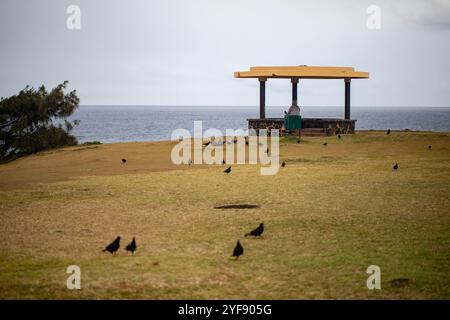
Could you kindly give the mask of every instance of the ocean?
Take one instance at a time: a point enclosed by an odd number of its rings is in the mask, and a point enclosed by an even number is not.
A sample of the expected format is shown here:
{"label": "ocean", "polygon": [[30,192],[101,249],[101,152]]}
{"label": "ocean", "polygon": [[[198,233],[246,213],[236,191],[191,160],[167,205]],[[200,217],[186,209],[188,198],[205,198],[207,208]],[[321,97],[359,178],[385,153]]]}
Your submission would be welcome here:
{"label": "ocean", "polygon": [[[73,131],[79,142],[98,141],[103,143],[124,142],[169,140],[173,130],[180,128],[186,129],[193,133],[194,121],[202,120],[203,130],[214,128],[218,129],[225,133],[225,129],[247,129],[247,118],[259,118],[259,106],[250,107],[197,106],[80,106],[69,120],[80,120],[79,124]],[[425,131],[450,131],[450,107],[360,107],[352,107],[351,112],[352,119],[356,119],[356,130],[385,130],[389,128],[393,130],[402,130],[407,129]],[[344,107],[301,107],[302,117],[333,118],[343,118]],[[283,111],[287,108],[279,107],[266,107],[266,117],[283,117]]]}

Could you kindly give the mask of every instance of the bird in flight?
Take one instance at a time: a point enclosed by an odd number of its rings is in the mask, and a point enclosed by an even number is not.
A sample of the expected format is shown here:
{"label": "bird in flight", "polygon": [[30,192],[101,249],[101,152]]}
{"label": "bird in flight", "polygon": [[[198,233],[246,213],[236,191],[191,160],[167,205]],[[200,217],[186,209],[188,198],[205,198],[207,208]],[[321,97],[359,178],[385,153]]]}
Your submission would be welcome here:
{"label": "bird in flight", "polygon": [[260,225],[255,229],[246,234],[245,233],[245,237],[249,236],[260,237],[264,231],[264,223],[260,223]]}
{"label": "bird in flight", "polygon": [[236,260],[238,260],[239,256],[243,255],[244,251],[244,249],[239,240],[238,240],[235,247],[233,251],[233,255],[231,256],[236,257]]}
{"label": "bird in flight", "polygon": [[134,236],[132,240],[126,247],[125,250],[131,252],[133,255],[137,248],[137,246],[136,241]]}
{"label": "bird in flight", "polygon": [[120,246],[120,242],[121,238],[119,235],[114,241],[104,248],[103,252],[107,251],[113,255],[116,253]]}

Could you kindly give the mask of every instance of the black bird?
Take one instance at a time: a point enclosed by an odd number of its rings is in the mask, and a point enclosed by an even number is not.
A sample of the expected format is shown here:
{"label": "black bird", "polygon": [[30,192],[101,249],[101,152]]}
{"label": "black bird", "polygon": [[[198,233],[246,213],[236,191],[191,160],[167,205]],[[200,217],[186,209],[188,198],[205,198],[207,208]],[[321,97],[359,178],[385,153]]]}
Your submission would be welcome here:
{"label": "black bird", "polygon": [[323,146],[327,146],[328,143],[326,141],[324,144],[323,142]]}
{"label": "black bird", "polygon": [[261,236],[264,231],[264,223],[260,223],[260,224],[257,228],[246,234],[245,233],[245,237],[250,236],[259,237],[257,236],[261,237]]}
{"label": "black bird", "polygon": [[120,242],[121,238],[119,235],[114,241],[104,248],[103,252],[107,251],[113,255],[116,253],[120,246]]}
{"label": "black bird", "polygon": [[202,145],[205,146],[205,147],[209,145],[211,142],[212,141],[208,141]]}
{"label": "black bird", "polygon": [[266,154],[269,154],[269,148],[266,149]]}
{"label": "black bird", "polygon": [[432,148],[431,144],[430,146],[429,144],[428,149],[431,150]]}
{"label": "black bird", "polygon": [[249,141],[247,139],[245,142],[246,145],[249,145]]}
{"label": "black bird", "polygon": [[136,240],[135,242],[135,237],[133,237],[132,241],[126,246],[125,250],[130,251],[133,255],[136,250],[137,248]]}
{"label": "black bird", "polygon": [[338,139],[341,139],[341,135],[339,133],[338,135]]}
{"label": "black bird", "polygon": [[225,172],[223,173],[229,174],[231,171],[231,166],[229,167],[223,171]]}
{"label": "black bird", "polygon": [[286,166],[286,162],[284,160],[281,165],[283,168]]}
{"label": "black bird", "polygon": [[222,165],[225,165],[226,164],[225,160],[222,160]]}
{"label": "black bird", "polygon": [[239,240],[238,240],[235,247],[233,251],[233,255],[231,256],[236,257],[236,261],[239,257],[239,256],[243,255],[244,251],[244,249],[241,244]]}
{"label": "black bird", "polygon": [[127,161],[127,160],[123,158],[122,160],[121,158],[121,160],[124,165]]}
{"label": "black bird", "polygon": [[284,111],[284,114],[287,115],[287,113],[288,112]]}
{"label": "black bird", "polygon": [[300,140],[297,140],[297,144],[301,143],[300,142]]}
{"label": "black bird", "polygon": [[388,135],[392,132],[391,131],[389,128],[387,131],[387,135]]}
{"label": "black bird", "polygon": [[233,140],[233,141],[235,145],[238,141],[237,136],[236,138],[235,136]]}
{"label": "black bird", "polygon": [[397,163],[395,163],[395,165],[393,167],[394,170],[397,170],[399,167]]}

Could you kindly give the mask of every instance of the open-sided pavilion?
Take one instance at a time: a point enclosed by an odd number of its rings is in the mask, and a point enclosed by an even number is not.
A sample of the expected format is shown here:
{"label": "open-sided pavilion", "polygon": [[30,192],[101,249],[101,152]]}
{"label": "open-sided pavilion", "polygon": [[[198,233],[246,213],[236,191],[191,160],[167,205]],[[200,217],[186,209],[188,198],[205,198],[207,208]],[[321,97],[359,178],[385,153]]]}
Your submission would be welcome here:
{"label": "open-sided pavilion", "polygon": [[260,117],[257,119],[248,119],[249,127],[256,130],[263,129],[282,129],[284,118],[266,118],[266,89],[265,91],[267,79],[290,79],[292,86],[292,106],[298,106],[298,84],[301,79],[343,79],[345,86],[344,111],[344,119],[328,118],[319,119],[315,118],[305,118],[301,120],[304,134],[319,135],[328,135],[340,133],[354,133],[356,120],[352,120],[350,116],[350,97],[351,79],[366,79],[370,77],[368,72],[357,71],[352,67],[332,67],[310,66],[258,66],[256,67],[251,67],[249,71],[238,71],[234,73],[234,78],[253,78],[258,79],[260,86],[260,99],[259,103],[260,107]]}

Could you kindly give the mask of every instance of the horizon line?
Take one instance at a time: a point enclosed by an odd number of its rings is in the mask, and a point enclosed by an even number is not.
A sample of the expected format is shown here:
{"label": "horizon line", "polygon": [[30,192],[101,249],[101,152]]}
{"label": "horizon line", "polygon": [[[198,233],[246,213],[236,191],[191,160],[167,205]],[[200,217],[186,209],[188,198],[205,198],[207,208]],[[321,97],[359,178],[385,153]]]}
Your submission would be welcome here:
{"label": "horizon line", "polygon": [[[203,105],[182,105],[176,104],[172,105],[168,104],[115,104],[81,104],[78,106],[91,107],[118,107],[122,106],[135,107],[217,107],[226,108],[224,107],[233,108],[237,108],[241,107],[250,108],[259,108],[259,105]],[[411,106],[401,105],[379,106],[363,106],[351,106],[351,108],[450,108],[450,106]],[[305,106],[301,106],[300,108],[305,107],[314,107],[319,108],[323,107],[332,108],[344,108],[344,105],[315,105],[317,106],[310,105]],[[278,105],[266,105],[266,108],[277,107],[283,107],[287,108],[290,106]]]}

